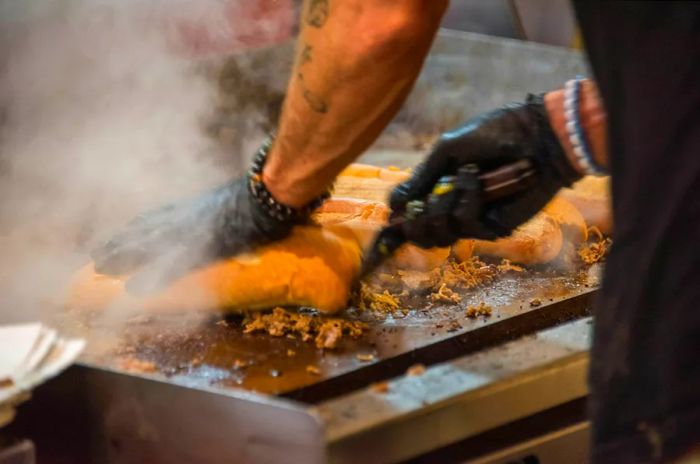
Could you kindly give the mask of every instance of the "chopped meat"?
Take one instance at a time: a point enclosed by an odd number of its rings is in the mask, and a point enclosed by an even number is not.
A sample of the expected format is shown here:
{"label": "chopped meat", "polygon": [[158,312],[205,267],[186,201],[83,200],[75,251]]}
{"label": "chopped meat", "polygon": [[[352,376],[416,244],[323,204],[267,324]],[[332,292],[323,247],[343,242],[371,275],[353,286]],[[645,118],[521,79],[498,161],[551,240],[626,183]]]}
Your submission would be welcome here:
{"label": "chopped meat", "polygon": [[496,266],[499,272],[504,273],[512,271],[513,272],[523,272],[524,268],[520,266],[512,264],[510,260],[504,258],[499,265]]}
{"label": "chopped meat", "polygon": [[387,289],[382,291],[371,285],[365,282],[362,282],[355,298],[357,307],[361,310],[370,310],[381,313],[393,313],[400,309],[401,303],[398,295],[391,294]]}
{"label": "chopped meat", "polygon": [[300,336],[303,341],[308,342],[313,340],[318,348],[331,349],[338,347],[344,335],[352,338],[359,338],[367,328],[367,324],[357,321],[349,321],[344,319],[327,317],[314,314],[304,314],[288,311],[282,308],[274,308],[271,313],[254,313],[244,321],[244,333],[264,332],[274,336]]}
{"label": "chopped meat", "polygon": [[293,349],[288,349],[287,351],[287,355],[288,357],[292,357],[296,356],[296,351],[292,350]]}
{"label": "chopped meat", "polygon": [[370,354],[358,354],[356,355],[356,359],[362,362],[370,362],[375,360],[376,356],[374,354],[368,353]]}
{"label": "chopped meat", "polygon": [[537,307],[541,306],[542,303],[540,299],[539,298],[535,298],[530,301],[530,306],[533,307]]}
{"label": "chopped meat", "polygon": [[343,335],[341,325],[336,321],[330,321],[322,324],[315,339],[316,347],[321,348],[332,349],[337,347]]}
{"label": "chopped meat", "polygon": [[440,286],[437,292],[430,293],[430,298],[431,302],[436,303],[451,303],[456,304],[460,302],[461,298],[459,294],[448,288],[446,283],[443,282]]}
{"label": "chopped meat", "polygon": [[471,305],[467,307],[466,316],[471,318],[475,318],[479,316],[489,317],[492,313],[492,307],[485,304],[482,300],[478,305],[474,306]]}
{"label": "chopped meat", "polygon": [[578,255],[582,262],[589,265],[603,261],[608,253],[612,244],[612,240],[610,238],[604,237],[602,233],[595,227],[589,228],[589,233],[596,236],[595,237],[592,242],[590,241],[581,246],[578,251]]}

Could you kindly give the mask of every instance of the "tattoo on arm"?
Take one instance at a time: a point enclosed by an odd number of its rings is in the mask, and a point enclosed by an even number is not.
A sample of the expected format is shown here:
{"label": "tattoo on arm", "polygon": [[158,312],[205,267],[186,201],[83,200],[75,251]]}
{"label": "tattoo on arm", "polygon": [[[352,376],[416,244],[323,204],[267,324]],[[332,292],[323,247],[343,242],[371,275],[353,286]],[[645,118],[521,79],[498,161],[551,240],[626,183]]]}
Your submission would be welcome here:
{"label": "tattoo on arm", "polygon": [[297,76],[299,80],[302,92],[302,95],[306,101],[309,105],[311,109],[319,113],[324,114],[328,112],[328,106],[324,99],[313,92],[306,87],[303,80],[303,76],[300,72]]}
{"label": "tattoo on arm", "polygon": [[307,24],[314,27],[319,28],[323,26],[327,20],[329,8],[329,0],[310,0],[306,19]]}
{"label": "tattoo on arm", "polygon": [[313,48],[307,43],[305,43],[301,52],[300,51],[299,60],[299,65],[297,66],[302,66],[307,63],[311,61],[312,61],[312,54]]}

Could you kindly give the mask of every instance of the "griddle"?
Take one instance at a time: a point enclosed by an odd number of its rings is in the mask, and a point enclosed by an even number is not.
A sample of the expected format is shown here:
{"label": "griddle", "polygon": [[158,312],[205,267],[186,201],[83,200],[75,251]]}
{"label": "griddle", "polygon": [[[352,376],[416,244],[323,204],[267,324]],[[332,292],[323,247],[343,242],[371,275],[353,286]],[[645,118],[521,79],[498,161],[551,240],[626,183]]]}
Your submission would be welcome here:
{"label": "griddle", "polygon": [[[428,306],[428,298],[417,298],[414,303],[421,306],[386,314],[349,308],[341,317],[366,322],[370,329],[356,341],[345,337],[337,350],[320,350],[311,342],[259,333],[243,334],[241,317],[216,316],[196,321],[182,315],[137,317],[125,322],[88,322],[87,329],[77,332],[91,340],[82,360],[100,367],[110,368],[126,373],[143,373],[125,368],[125,361],[134,360],[145,362],[150,366],[144,373],[188,387],[231,387],[280,396],[310,403],[316,403],[401,374],[414,364],[431,365],[514,339],[528,333],[587,315],[597,276],[589,277],[589,268],[581,268],[565,272],[528,270],[499,276],[495,281],[465,292],[461,304]],[[484,302],[493,308],[492,316],[472,318],[466,316],[466,307]],[[308,372],[307,366],[319,367],[319,374]],[[372,355],[375,359],[367,362],[361,360],[363,355]]]}

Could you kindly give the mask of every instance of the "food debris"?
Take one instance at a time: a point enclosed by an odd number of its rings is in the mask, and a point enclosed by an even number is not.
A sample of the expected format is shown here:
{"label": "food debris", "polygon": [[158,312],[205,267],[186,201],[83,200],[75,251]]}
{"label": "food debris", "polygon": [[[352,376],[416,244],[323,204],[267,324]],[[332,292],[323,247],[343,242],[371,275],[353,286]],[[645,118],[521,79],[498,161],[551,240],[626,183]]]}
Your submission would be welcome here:
{"label": "food debris", "polygon": [[215,323],[215,325],[224,327],[228,327],[229,324],[228,323],[225,319],[221,319]]}
{"label": "food debris", "polygon": [[358,338],[369,328],[365,323],[358,321],[349,321],[344,319],[323,317],[317,314],[305,314],[288,311],[279,307],[273,309],[271,313],[255,313],[247,317],[243,323],[244,333],[265,332],[273,336],[280,336],[298,335],[303,341],[308,342],[313,340],[318,348],[327,349],[334,349],[339,345],[344,335],[354,339]]}
{"label": "food debris", "polygon": [[447,330],[447,332],[454,332],[459,330],[462,328],[461,324],[457,321],[456,320],[452,320],[449,324]]}
{"label": "food debris", "polygon": [[496,267],[500,273],[512,272],[524,272],[524,268],[520,266],[512,264],[510,260],[504,258]]}
{"label": "food debris", "polygon": [[381,313],[387,313],[391,314],[400,309],[401,303],[398,295],[395,295],[386,290],[381,291],[365,282],[361,282],[359,291],[356,296],[356,305],[361,310],[370,310]]}
{"label": "food debris", "polygon": [[422,364],[415,364],[407,369],[406,374],[406,375],[411,376],[420,376],[424,374],[426,370],[426,367]]}
{"label": "food debris", "polygon": [[358,354],[356,355],[356,359],[362,362],[371,362],[375,360],[376,358],[375,354],[370,353],[368,354]]}
{"label": "food debris", "polygon": [[536,298],[534,298],[529,303],[531,307],[538,307],[542,305],[542,303],[540,299]]}
{"label": "food debris", "polygon": [[292,350],[293,349],[288,349],[286,354],[287,354],[288,357],[292,357],[296,356],[296,351]]}
{"label": "food debris", "polygon": [[370,385],[370,389],[374,392],[379,393],[387,393],[389,390],[389,383],[385,381],[381,382],[374,383]]}
{"label": "food debris", "polygon": [[279,370],[275,369],[271,369],[269,372],[270,376],[274,378],[277,378],[281,376],[282,374],[283,373]]}
{"label": "food debris", "polygon": [[306,368],[306,372],[313,375],[321,375],[321,371],[319,367],[311,365],[307,365]]}
{"label": "food debris", "polygon": [[241,361],[243,360],[235,359],[233,363],[233,369],[238,370],[242,369],[248,366],[248,363],[245,361]]}
{"label": "food debris", "polygon": [[119,367],[124,370],[129,372],[138,373],[152,373],[157,371],[156,365],[151,361],[144,360],[131,356],[127,356],[120,359],[119,363]]}
{"label": "food debris", "polygon": [[481,261],[478,257],[473,257],[460,263],[450,261],[444,264],[442,268],[442,274],[440,284],[444,283],[451,288],[462,288],[467,289],[475,287],[491,282],[499,272],[496,266],[490,266]]}
{"label": "food debris", "polygon": [[593,242],[586,243],[581,246],[578,251],[578,255],[582,262],[589,265],[604,261],[604,260],[608,253],[612,244],[612,240],[608,237],[604,237],[597,227],[594,226],[589,229],[589,234],[596,237]]}
{"label": "food debris", "polygon": [[447,284],[443,282],[440,286],[437,292],[430,293],[430,301],[433,303],[450,303],[457,304],[461,302],[461,296],[457,293],[447,287]]}
{"label": "food debris", "polygon": [[467,307],[466,312],[466,316],[470,318],[475,318],[479,316],[490,317],[492,314],[492,307],[486,304],[482,301],[477,305],[473,306],[471,305]]}

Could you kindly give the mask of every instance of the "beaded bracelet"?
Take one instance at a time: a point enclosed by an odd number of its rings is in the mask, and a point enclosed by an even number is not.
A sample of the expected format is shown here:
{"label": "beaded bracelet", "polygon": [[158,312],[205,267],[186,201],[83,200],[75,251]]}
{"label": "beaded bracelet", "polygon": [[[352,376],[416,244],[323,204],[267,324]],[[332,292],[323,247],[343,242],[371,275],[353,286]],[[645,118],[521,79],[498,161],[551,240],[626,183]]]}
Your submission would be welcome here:
{"label": "beaded bracelet", "polygon": [[580,120],[580,98],[582,81],[579,75],[575,80],[570,80],[565,84],[564,93],[564,105],[567,134],[573,150],[578,166],[585,174],[592,175],[607,175],[607,171],[597,164],[593,158],[589,146],[583,127]]}
{"label": "beaded bracelet", "polygon": [[277,201],[269,191],[262,180],[262,171],[274,138],[274,134],[270,134],[260,147],[255,155],[248,173],[249,183],[249,190],[252,196],[261,207],[266,211],[269,216],[274,218],[280,222],[296,222],[300,220],[305,220],[311,212],[320,206],[330,195],[330,190],[325,192],[306,205],[300,208],[294,208],[283,204]]}

